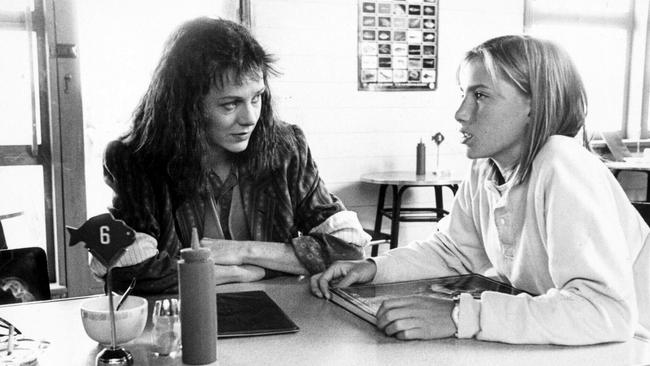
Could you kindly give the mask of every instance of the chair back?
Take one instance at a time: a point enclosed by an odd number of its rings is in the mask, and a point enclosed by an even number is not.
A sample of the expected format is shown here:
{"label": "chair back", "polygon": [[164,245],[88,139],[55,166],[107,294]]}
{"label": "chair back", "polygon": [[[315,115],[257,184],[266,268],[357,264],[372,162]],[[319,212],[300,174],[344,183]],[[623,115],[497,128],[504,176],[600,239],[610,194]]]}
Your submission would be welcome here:
{"label": "chair back", "polygon": [[633,201],[632,204],[637,210],[646,223],[650,226],[650,202]]}
{"label": "chair back", "polygon": [[16,303],[40,300],[49,300],[51,297],[46,255],[45,251],[39,247],[26,247],[28,248],[5,249],[0,251],[0,304]]}

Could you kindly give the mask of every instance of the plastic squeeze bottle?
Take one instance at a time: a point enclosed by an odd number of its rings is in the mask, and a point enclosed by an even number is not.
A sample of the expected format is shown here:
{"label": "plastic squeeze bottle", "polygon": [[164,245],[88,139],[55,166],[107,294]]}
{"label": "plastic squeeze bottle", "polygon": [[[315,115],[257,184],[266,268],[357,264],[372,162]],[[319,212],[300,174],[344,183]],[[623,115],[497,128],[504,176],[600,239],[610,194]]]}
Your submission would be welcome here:
{"label": "plastic squeeze bottle", "polygon": [[216,295],[216,290],[214,278],[214,264],[210,256],[210,250],[206,248],[200,248],[197,229],[193,227],[192,232],[191,248],[181,249],[181,259],[178,263],[180,310],[182,351],[182,361],[186,364],[195,365],[208,364],[216,361],[217,322]]}
{"label": "plastic squeeze bottle", "polygon": [[417,143],[416,154],[416,175],[424,175],[426,172],[426,149],[425,145],[422,141],[422,138],[418,144]]}

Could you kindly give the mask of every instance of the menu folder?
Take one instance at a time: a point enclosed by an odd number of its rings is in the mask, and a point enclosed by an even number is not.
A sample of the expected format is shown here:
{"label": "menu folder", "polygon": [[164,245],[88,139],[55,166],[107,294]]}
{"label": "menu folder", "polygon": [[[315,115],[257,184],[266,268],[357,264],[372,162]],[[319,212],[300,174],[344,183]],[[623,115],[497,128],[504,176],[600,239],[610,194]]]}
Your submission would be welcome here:
{"label": "menu folder", "polygon": [[300,329],[273,300],[263,291],[245,291],[245,292],[217,293],[218,333],[218,338],[241,337],[279,334],[296,332]]}
{"label": "menu folder", "polygon": [[359,284],[341,288],[330,288],[333,302],[372,324],[376,324],[376,314],[382,302],[388,299],[417,295],[451,300],[458,297],[462,293],[468,293],[475,298],[480,298],[482,291],[495,291],[515,295],[522,293],[534,295],[522,290],[515,288],[508,284],[477,274],[466,274],[453,276],[380,284]]}

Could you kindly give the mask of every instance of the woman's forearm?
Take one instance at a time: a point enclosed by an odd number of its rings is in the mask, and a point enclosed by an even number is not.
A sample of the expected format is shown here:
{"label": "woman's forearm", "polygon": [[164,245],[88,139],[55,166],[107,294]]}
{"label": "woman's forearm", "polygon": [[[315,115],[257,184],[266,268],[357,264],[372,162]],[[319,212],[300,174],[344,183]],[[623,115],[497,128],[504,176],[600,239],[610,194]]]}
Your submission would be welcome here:
{"label": "woman's forearm", "polygon": [[244,246],[246,249],[243,258],[244,263],[250,264],[278,271],[295,274],[310,274],[299,260],[291,246],[285,243],[273,242],[245,241]]}
{"label": "woman's forearm", "polygon": [[278,242],[246,241],[241,241],[205,238],[200,241],[202,246],[210,249],[212,253],[212,257],[216,265],[243,265],[247,264],[292,274],[307,274],[309,273],[299,260],[291,246],[287,244]]}
{"label": "woman's forearm", "polygon": [[259,266],[249,265],[217,265],[215,267],[215,281],[217,285],[226,283],[249,282],[257,281],[263,279],[265,275],[265,270]]}

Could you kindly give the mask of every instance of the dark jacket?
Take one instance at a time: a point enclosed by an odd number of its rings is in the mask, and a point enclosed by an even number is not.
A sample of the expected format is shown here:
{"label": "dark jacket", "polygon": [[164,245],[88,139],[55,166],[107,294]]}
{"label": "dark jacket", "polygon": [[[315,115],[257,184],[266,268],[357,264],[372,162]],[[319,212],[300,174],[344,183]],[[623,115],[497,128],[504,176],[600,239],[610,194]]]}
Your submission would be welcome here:
{"label": "dark jacket", "polygon": [[[363,257],[362,249],[330,235],[324,234],[307,235],[311,230],[332,215],[345,209],[340,200],[329,192],[320,178],[303,133],[297,126],[278,122],[281,133],[292,134],[296,145],[284,159],[281,168],[265,178],[256,180],[242,165],[238,167],[239,186],[245,215],[252,240],[288,243],[292,245],[299,260],[310,273],[320,272],[334,261],[342,259],[358,259]],[[205,206],[202,199],[179,200],[163,177],[159,177],[147,172],[132,156],[132,148],[121,141],[114,141],[107,146],[104,159],[104,176],[107,183],[114,191],[113,207],[109,210],[116,218],[123,220],[136,231],[152,235],[157,241],[158,255],[142,263],[132,266],[113,269],[113,288],[117,290],[126,288],[133,277],[137,277],[136,294],[177,292],[177,262],[180,257],[180,249],[190,246],[191,228],[196,225],[201,238],[204,228]],[[274,271],[267,270],[267,276],[274,276]]]}

